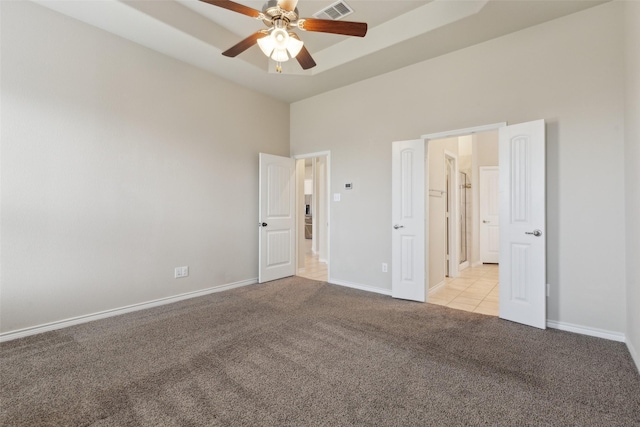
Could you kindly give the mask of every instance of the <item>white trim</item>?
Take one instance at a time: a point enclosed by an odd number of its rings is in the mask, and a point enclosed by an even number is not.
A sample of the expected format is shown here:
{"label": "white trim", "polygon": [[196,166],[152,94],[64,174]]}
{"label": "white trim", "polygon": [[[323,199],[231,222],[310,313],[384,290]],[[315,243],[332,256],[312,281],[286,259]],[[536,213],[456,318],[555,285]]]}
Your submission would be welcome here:
{"label": "white trim", "polygon": [[3,342],[47,332],[102,319],[151,308],[165,305],[185,300],[255,284],[258,283],[258,278],[247,280],[224,285],[217,286],[202,290],[159,299],[95,313],[71,318],[13,331],[7,332],[0,334],[0,342]]}
{"label": "white trim", "polygon": [[310,158],[330,156],[331,151],[321,151],[321,152],[302,154],[295,155],[294,154],[293,159],[297,160]]}
{"label": "white trim", "polygon": [[471,134],[485,132],[499,129],[499,128],[507,126],[507,122],[501,122],[497,123],[473,127],[455,130],[446,131],[437,133],[422,135],[421,139],[440,139],[458,136],[462,136],[471,135]]}
{"label": "white trim", "polygon": [[383,289],[375,287],[353,283],[345,281],[330,278],[327,283],[331,284],[350,288],[370,292],[371,292],[388,296],[392,296],[392,291],[389,289]]}
{"label": "white trim", "polygon": [[636,367],[640,374],[640,353],[638,353],[632,344],[629,340],[625,340],[629,351],[631,355],[632,359],[635,363]]}
{"label": "white trim", "polygon": [[442,280],[439,284],[436,285],[432,288],[428,290],[428,293],[429,295],[433,293],[441,288],[445,286],[446,282],[446,280]]}
{"label": "white trim", "polygon": [[625,334],[617,332],[609,331],[596,328],[593,328],[562,322],[547,320],[546,325],[550,328],[595,337],[620,342],[626,342]]}
{"label": "white trim", "polygon": [[[445,245],[449,247],[449,253],[448,265],[446,269],[449,273],[449,277],[454,278],[459,276],[458,235],[458,226],[457,219],[459,215],[459,207],[457,202],[459,197],[458,178],[458,155],[446,149],[444,150],[445,174],[445,178],[448,168],[447,159],[452,160],[453,169],[449,184],[447,188],[447,196],[449,216],[449,229],[446,237],[447,241]],[[453,243],[453,250],[451,247]]]}
{"label": "white trim", "polygon": [[459,268],[458,271],[461,271],[466,269],[469,268],[469,262],[468,260],[464,262],[459,264]]}

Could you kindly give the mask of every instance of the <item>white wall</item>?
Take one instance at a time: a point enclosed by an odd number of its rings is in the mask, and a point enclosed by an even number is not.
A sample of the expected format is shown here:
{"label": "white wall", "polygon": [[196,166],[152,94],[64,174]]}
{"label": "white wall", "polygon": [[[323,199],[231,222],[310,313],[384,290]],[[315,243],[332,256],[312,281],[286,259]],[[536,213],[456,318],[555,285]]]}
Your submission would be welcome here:
{"label": "white wall", "polygon": [[627,343],[635,359],[636,365],[640,371],[640,219],[640,51],[638,47],[640,43],[640,2],[634,2],[628,1],[625,6],[626,26],[626,49],[627,55],[625,136],[626,206],[626,213],[627,309]]}
{"label": "white wall", "polygon": [[[2,267],[1,332],[5,332],[217,286],[257,278],[257,175],[259,151],[288,156],[289,138],[287,127],[270,125],[289,122],[289,107],[132,43],[28,2],[1,2],[1,98],[2,108],[1,205]],[[173,280],[173,267],[189,265],[189,278]]]}
{"label": "white wall", "polygon": [[499,122],[519,123],[542,118],[547,121],[548,239],[548,280],[551,286],[547,317],[555,321],[622,333],[626,328],[625,297],[624,224],[624,92],[623,5],[614,1],[591,9],[292,104],[291,111],[291,149],[293,154],[328,150],[332,152],[332,193],[340,192],[344,182],[355,181],[355,190],[343,194],[342,202],[332,202],[331,235],[331,279],[389,290],[391,285],[390,273],[380,272],[380,263],[391,261],[391,141],[414,139],[420,135]]}

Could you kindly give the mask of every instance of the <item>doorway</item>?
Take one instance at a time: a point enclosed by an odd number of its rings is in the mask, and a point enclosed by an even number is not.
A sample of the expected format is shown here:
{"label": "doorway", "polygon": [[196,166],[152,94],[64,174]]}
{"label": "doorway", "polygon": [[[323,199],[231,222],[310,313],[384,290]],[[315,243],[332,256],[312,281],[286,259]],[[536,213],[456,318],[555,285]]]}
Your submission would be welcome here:
{"label": "doorway", "polygon": [[328,198],[329,190],[330,152],[323,152],[305,155],[295,156],[296,162],[296,179],[298,191],[297,195],[296,212],[298,226],[297,241],[297,271],[296,275],[314,280],[328,281],[329,275],[329,211],[330,207]]}
{"label": "doorway", "polygon": [[428,168],[428,146],[432,140],[499,129],[498,149],[500,162],[499,191],[499,210],[502,221],[500,226],[499,307],[500,318],[543,329],[546,327],[546,299],[548,287],[546,283],[546,243],[545,224],[546,220],[545,169],[545,121],[541,119],[507,126],[505,123],[427,135],[418,140],[396,141],[392,143],[392,206],[391,213],[392,239],[392,297],[423,302],[427,301],[428,277],[431,267],[428,255],[429,247],[424,244],[432,238],[424,225],[429,225]]}
{"label": "doorway", "polygon": [[[428,208],[429,222],[428,256],[429,284],[428,298],[429,302],[457,309],[497,316],[499,312],[498,266],[485,266],[480,256],[482,244],[482,221],[481,212],[473,207],[483,205],[479,187],[479,171],[491,165],[497,172],[498,158],[498,131],[493,131],[429,140],[426,149],[429,186]],[[499,207],[495,204],[496,214]]]}

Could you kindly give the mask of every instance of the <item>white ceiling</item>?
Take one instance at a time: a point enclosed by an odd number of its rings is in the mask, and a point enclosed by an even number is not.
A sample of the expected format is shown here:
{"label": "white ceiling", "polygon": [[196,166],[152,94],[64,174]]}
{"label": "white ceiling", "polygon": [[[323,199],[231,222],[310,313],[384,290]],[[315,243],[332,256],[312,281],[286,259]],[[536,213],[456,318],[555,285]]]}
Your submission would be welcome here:
{"label": "white ceiling", "polygon": [[[283,74],[275,74],[273,61],[269,61],[256,46],[233,58],[223,57],[221,53],[249,35],[265,27],[263,23],[250,17],[195,0],[140,0],[132,1],[110,0],[34,0],[39,4],[90,24],[250,88],[286,102],[294,102],[330,90],[460,49],[600,4],[607,0],[345,0],[355,12],[344,19],[369,23],[369,30],[365,38],[297,31],[318,65],[311,70],[303,71],[295,60],[283,63]],[[298,6],[300,17],[309,17],[335,1],[300,0]],[[260,0],[237,0],[241,4],[260,10],[264,2]]]}

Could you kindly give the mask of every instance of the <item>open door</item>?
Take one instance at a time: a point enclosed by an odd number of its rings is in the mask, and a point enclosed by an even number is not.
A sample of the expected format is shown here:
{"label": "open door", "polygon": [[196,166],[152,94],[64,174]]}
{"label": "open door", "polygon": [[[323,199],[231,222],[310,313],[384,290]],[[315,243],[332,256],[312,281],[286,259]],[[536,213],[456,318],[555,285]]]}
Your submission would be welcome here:
{"label": "open door", "polygon": [[392,296],[396,298],[426,302],[426,275],[425,266],[426,254],[424,217],[425,211],[425,140],[419,140],[394,142],[392,148]]}
{"label": "open door", "polygon": [[259,279],[260,283],[295,275],[295,229],[296,221],[295,198],[295,159],[260,153],[259,160]]}
{"label": "open door", "polygon": [[544,329],[546,328],[546,226],[545,163],[545,124],[542,120],[499,128],[499,141],[500,230],[499,256],[500,270],[500,278],[499,317],[508,320]]}

